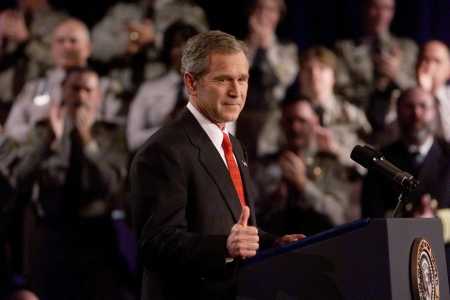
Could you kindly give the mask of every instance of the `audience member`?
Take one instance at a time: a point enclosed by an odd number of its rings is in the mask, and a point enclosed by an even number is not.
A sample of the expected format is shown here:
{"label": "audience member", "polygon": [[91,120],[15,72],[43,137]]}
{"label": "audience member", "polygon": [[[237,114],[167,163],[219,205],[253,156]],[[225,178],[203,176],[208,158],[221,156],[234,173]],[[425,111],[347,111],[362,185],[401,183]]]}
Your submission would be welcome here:
{"label": "audience member", "polygon": [[[420,182],[418,189],[408,195],[408,203],[403,215],[418,215],[422,212],[427,211],[440,216],[440,210],[450,207],[450,191],[449,187],[450,179],[450,148],[447,142],[435,136],[437,124],[436,119],[436,104],[431,94],[420,87],[408,89],[400,95],[397,104],[397,109],[400,137],[392,144],[380,150],[387,159],[400,168],[414,175]],[[385,178],[380,178],[377,174],[369,172],[365,180],[362,198],[362,215],[370,217],[380,217],[389,216],[397,203],[399,192],[394,189]],[[428,209],[433,205],[433,210]]]}
{"label": "audience member", "polygon": [[447,83],[450,78],[450,52],[448,47],[444,43],[434,40],[426,43],[422,48],[420,52],[417,68],[417,80],[419,85],[434,96],[437,106],[438,134],[450,143],[450,87]]}
{"label": "audience member", "polygon": [[[438,135],[450,142],[450,88],[447,84],[450,74],[450,53],[447,46],[443,43],[439,41],[429,41],[422,46],[419,55],[416,70],[416,76],[418,85],[433,95],[437,104],[438,131]],[[398,136],[398,128],[396,110],[396,102],[401,89],[393,84],[389,89],[372,93],[366,113],[369,120],[373,128],[373,134],[370,139],[370,143],[377,146],[385,146],[393,142]]]}
{"label": "audience member", "polygon": [[193,26],[180,22],[176,22],[168,27],[164,37],[164,41],[162,51],[162,61],[165,62],[167,71],[160,77],[156,79],[147,81],[141,86],[135,99],[131,104],[127,124],[127,139],[129,149],[134,152],[139,147],[154,133],[169,120],[176,116],[178,111],[187,104],[187,97],[184,88],[184,83],[180,74],[181,58],[181,52],[184,45],[187,40],[198,32]]}
{"label": "audience member", "polygon": [[250,7],[248,25],[249,32],[246,39],[249,49],[250,67],[250,77],[247,103],[237,123],[237,135],[247,149],[251,161],[259,155],[277,150],[279,134],[277,130],[278,104],[284,97],[287,88],[294,80],[298,70],[297,57],[297,47],[292,43],[280,41],[276,34],[278,24],[286,9],[284,0],[252,0]]}
{"label": "audience member", "polygon": [[93,29],[93,58],[105,65],[110,77],[116,79],[122,84],[126,99],[132,100],[139,86],[143,81],[156,78],[164,72],[164,64],[160,63],[159,58],[160,50],[163,45],[163,34],[172,23],[179,21],[192,25],[199,31],[205,31],[208,27],[205,14],[201,8],[189,0],[140,0],[133,3],[120,1],[108,11],[105,16]]}
{"label": "audience member", "polygon": [[[67,19],[57,26],[53,34],[52,43],[52,55],[54,68],[48,71],[46,76],[29,82],[25,86],[14,105],[5,125],[6,134],[20,141],[25,140],[31,128],[41,119],[48,117],[50,108],[53,103],[58,103],[61,99],[61,82],[65,75],[65,69],[75,66],[85,66],[89,57],[91,48],[89,37],[89,32],[85,24],[78,20],[74,19]],[[99,118],[116,121],[119,117],[121,107],[121,103],[115,96],[115,87],[113,82],[107,79],[101,79],[101,85],[105,100],[102,104],[102,106],[97,112]]]}
{"label": "audience member", "polygon": [[331,51],[323,47],[313,47],[303,52],[300,57],[300,69],[298,85],[301,93],[311,100],[312,105],[319,115],[320,126],[316,130],[318,147],[322,152],[326,152],[337,157],[343,163],[347,165],[354,165],[350,158],[350,153],[353,147],[367,137],[371,130],[370,126],[365,116],[364,112],[348,102],[337,96],[334,91],[336,68],[336,57]]}
{"label": "audience member", "polygon": [[[408,217],[438,217],[443,224],[444,240],[447,244],[446,250],[448,263],[450,256],[450,199],[450,144],[435,136],[437,124],[436,119],[436,103],[431,93],[419,87],[408,89],[399,96],[397,103],[397,112],[400,135],[399,139],[381,150],[388,160],[401,169],[413,175],[421,182],[416,190],[405,195],[407,204],[400,211],[400,215]],[[369,172],[364,182],[362,196],[362,217],[390,217],[398,201],[399,193],[387,179],[378,175],[377,173]]]}
{"label": "audience member", "polygon": [[13,271],[12,268],[12,263],[9,251],[6,249],[11,247],[9,238],[10,238],[12,232],[11,227],[13,215],[13,210],[15,202],[15,185],[14,178],[11,173],[12,168],[18,161],[18,145],[4,135],[3,129],[0,124],[0,208],[0,298],[3,299],[6,288]]}
{"label": "audience member", "polygon": [[286,144],[279,152],[261,158],[258,162],[254,177],[259,193],[256,203],[259,225],[265,230],[279,234],[283,232],[303,232],[307,234],[312,234],[357,218],[353,213],[358,211],[359,207],[351,208],[350,197],[352,189],[348,177],[347,169],[333,156],[321,151],[317,147],[318,141],[321,137],[319,119],[310,102],[304,98],[283,102],[282,109],[281,126],[286,139]]}
{"label": "audience member", "polygon": [[412,40],[397,37],[390,32],[390,27],[395,11],[395,0],[363,0],[363,35],[355,40],[345,40],[337,42],[336,49],[340,62],[340,67],[337,73],[337,87],[347,98],[365,110],[367,106],[369,95],[375,90],[384,90],[394,84],[402,88],[414,85],[414,68],[417,55],[417,47]]}
{"label": "audience member", "polygon": [[52,8],[47,0],[19,0],[16,9],[8,9],[0,13],[0,124],[4,123],[10,108],[26,81],[38,77],[51,66],[50,48],[51,40],[51,36],[47,33],[52,31],[66,16]]}
{"label": "audience member", "polygon": [[30,210],[25,228],[26,250],[25,274],[30,277],[30,285],[45,299],[61,299],[62,295],[67,299],[122,299],[120,261],[117,252],[110,214],[109,200],[120,188],[125,178],[127,157],[124,138],[116,124],[96,120],[96,116],[103,100],[98,76],[94,71],[83,67],[74,67],[67,70],[62,86],[62,101],[52,104],[48,118],[37,123],[31,133],[24,157],[15,170],[19,189],[32,189]]}

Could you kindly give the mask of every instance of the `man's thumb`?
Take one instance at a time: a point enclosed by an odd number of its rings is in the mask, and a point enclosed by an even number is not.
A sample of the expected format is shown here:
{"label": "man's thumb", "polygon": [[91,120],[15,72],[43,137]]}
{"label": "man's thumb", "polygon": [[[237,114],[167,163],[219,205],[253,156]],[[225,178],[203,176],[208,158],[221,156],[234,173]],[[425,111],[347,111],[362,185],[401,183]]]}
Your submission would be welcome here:
{"label": "man's thumb", "polygon": [[238,223],[243,226],[247,226],[249,217],[250,215],[250,210],[248,206],[244,206],[241,213]]}

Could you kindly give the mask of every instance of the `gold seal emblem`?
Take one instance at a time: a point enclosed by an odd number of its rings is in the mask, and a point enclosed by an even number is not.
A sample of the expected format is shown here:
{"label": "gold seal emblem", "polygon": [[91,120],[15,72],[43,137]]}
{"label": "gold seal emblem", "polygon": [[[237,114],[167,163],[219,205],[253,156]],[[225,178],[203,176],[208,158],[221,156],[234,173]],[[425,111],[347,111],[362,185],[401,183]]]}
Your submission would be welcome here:
{"label": "gold seal emblem", "polygon": [[440,299],[439,286],[439,281],[436,261],[431,249],[431,247],[427,240],[420,238],[416,238],[413,243],[411,254],[411,267],[410,272],[413,298],[416,300],[433,300]]}

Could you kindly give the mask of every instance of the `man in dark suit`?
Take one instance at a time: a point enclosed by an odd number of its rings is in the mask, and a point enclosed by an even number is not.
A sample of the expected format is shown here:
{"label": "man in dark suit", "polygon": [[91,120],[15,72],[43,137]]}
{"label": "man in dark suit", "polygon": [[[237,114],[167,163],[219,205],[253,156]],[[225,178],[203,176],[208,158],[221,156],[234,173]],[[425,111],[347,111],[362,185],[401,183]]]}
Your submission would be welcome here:
{"label": "man in dark suit", "polygon": [[[440,215],[440,210],[450,207],[450,149],[448,144],[435,136],[436,128],[436,108],[433,96],[421,88],[415,87],[407,90],[399,97],[397,105],[398,123],[401,135],[397,141],[381,150],[386,158],[400,168],[412,174],[419,180],[420,184],[416,190],[407,196],[409,204],[405,206],[405,214],[409,216],[429,216]],[[369,172],[364,185],[362,203],[362,212],[364,216],[375,217],[381,217],[391,213],[396,204],[399,193],[389,183],[376,174]]]}
{"label": "man in dark suit", "polygon": [[[400,139],[381,150],[386,158],[401,169],[413,174],[420,182],[418,188],[410,194],[405,195],[407,200],[403,210],[403,216],[414,217],[437,217],[441,220],[444,231],[444,240],[447,244],[447,262],[450,255],[450,248],[448,244],[450,240],[450,145],[435,136],[437,124],[436,111],[436,102],[431,94],[419,87],[408,89],[400,95],[397,104],[398,123],[400,131]],[[368,217],[378,217],[391,216],[399,193],[383,178],[374,173],[369,172],[364,183],[362,199],[362,215]]]}
{"label": "man in dark suit", "polygon": [[256,229],[253,205],[253,191],[244,152],[238,141],[227,132],[226,123],[236,120],[244,105],[247,91],[249,66],[245,45],[230,35],[217,31],[210,31],[195,36],[188,41],[184,49],[182,59],[182,70],[190,101],[179,118],[153,135],[138,152],[132,164],[130,182],[135,224],[139,238],[141,259],[144,265],[143,299],[233,299],[233,283],[236,267],[241,260],[255,255],[259,248],[272,246],[277,242],[285,243],[299,239],[302,235],[289,235],[278,239]]}

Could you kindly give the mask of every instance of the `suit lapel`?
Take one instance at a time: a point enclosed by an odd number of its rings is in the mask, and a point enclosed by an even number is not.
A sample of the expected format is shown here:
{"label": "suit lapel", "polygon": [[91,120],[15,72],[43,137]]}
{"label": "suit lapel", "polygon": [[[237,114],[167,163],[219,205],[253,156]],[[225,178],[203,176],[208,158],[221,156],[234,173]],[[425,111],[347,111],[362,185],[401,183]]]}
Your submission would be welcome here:
{"label": "suit lapel", "polygon": [[180,117],[181,124],[193,145],[199,150],[199,160],[201,164],[215,183],[223,198],[229,208],[235,222],[237,222],[241,213],[241,208],[240,203],[227,169],[219,153],[207,135],[191,113],[187,109]]}
{"label": "suit lapel", "polygon": [[422,163],[422,167],[418,175],[418,180],[423,183],[423,187],[435,186],[435,182],[438,182],[438,177],[441,172],[442,166],[446,166],[446,162],[441,162],[442,153],[436,141],[434,141],[433,144]]}

